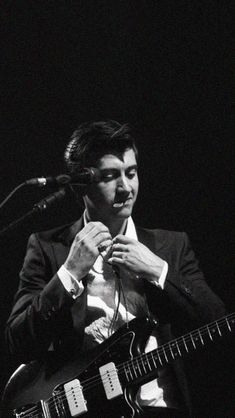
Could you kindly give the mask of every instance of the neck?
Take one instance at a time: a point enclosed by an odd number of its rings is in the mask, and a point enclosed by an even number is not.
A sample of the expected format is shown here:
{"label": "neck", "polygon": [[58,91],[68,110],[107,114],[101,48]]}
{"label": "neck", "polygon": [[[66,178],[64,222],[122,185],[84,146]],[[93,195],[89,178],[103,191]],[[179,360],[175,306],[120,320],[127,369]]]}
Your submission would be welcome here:
{"label": "neck", "polygon": [[111,222],[108,226],[107,222],[106,225],[109,229],[110,233],[113,238],[117,235],[120,234],[124,234],[126,227],[127,223],[127,219],[123,219],[125,220],[119,220],[115,222]]}
{"label": "neck", "polygon": [[109,230],[112,237],[114,237],[119,234],[123,234],[125,231],[127,223],[127,219],[115,219],[109,220],[101,219],[97,219],[90,215],[86,209],[85,214],[86,219],[89,223],[89,221],[98,221],[103,223]]}

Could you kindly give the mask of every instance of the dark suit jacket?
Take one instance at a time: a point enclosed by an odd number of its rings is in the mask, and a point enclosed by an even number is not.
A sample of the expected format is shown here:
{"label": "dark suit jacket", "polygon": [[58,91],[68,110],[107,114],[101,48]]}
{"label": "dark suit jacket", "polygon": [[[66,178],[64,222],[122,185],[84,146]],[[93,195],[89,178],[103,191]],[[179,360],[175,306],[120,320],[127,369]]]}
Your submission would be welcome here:
{"label": "dark suit jacket", "polygon": [[[58,270],[65,260],[75,235],[82,227],[82,218],[72,225],[65,226],[49,231],[31,235],[29,241],[26,255],[20,277],[19,289],[15,297],[14,306],[7,324],[6,333],[9,348],[12,354],[18,357],[19,361],[25,362],[42,356],[53,343],[55,349],[69,353],[74,349],[82,345],[87,302],[86,291],[75,301],[62,285],[57,275]],[[225,309],[223,304],[207,285],[189,242],[187,235],[183,233],[156,229],[152,230],[137,228],[138,239],[160,257],[168,262],[169,268],[165,284],[164,292],[148,282],[145,283],[146,294],[150,312],[159,319],[164,339],[168,339],[181,334],[224,315]],[[178,367],[177,373],[184,394],[187,398],[185,382]],[[84,283],[86,288],[86,279]]]}

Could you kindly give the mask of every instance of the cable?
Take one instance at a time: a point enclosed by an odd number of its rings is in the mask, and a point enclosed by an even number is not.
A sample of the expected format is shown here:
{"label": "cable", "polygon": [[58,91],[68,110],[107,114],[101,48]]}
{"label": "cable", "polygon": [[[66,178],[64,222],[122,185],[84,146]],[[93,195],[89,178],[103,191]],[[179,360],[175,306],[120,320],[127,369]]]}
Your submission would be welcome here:
{"label": "cable", "polygon": [[27,185],[26,184],[25,182],[23,183],[22,183],[13,189],[7,196],[0,204],[0,209],[4,208],[3,207],[14,194],[21,188]]}

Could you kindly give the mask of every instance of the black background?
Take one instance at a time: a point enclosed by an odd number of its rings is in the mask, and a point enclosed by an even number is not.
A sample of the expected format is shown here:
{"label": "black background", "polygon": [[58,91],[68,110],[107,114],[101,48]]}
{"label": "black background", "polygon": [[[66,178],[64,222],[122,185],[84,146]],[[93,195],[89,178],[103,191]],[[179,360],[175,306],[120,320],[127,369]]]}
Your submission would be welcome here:
{"label": "black background", "polygon": [[[101,120],[109,118],[130,123],[136,128],[140,153],[140,196],[133,215],[138,225],[187,231],[211,288],[224,300],[229,311],[234,310],[234,281],[232,265],[232,139],[232,102],[234,98],[234,58],[232,54],[232,27],[234,12],[231,1],[172,1],[98,1],[47,2],[7,2],[1,6],[1,87],[0,201],[16,186],[28,178],[44,175],[56,175],[64,171],[63,152],[69,137],[78,124],[87,120]],[[4,324],[9,314],[29,233],[75,219],[83,209],[71,209],[70,199],[23,225],[0,241],[1,259],[1,340],[3,341]],[[220,374],[225,365],[215,364],[205,372],[198,367],[202,360],[196,359],[193,368],[198,369],[193,383],[197,407],[214,408],[207,416],[232,417],[231,385],[234,363],[231,358],[233,348],[226,345],[228,363],[223,384]],[[21,189],[0,212],[2,227],[31,209],[33,204],[54,190]],[[13,368],[3,343],[1,374],[1,389]],[[205,386],[204,398],[196,394]]]}

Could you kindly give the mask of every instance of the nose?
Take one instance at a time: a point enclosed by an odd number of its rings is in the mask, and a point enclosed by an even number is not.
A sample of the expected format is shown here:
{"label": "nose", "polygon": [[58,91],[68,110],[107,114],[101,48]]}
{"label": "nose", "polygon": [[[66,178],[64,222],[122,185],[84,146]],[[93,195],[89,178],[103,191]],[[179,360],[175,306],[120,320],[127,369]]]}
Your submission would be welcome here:
{"label": "nose", "polygon": [[124,173],[122,176],[121,175],[118,181],[117,187],[120,192],[123,191],[127,193],[128,193],[132,190],[130,184],[129,185],[129,180]]}

